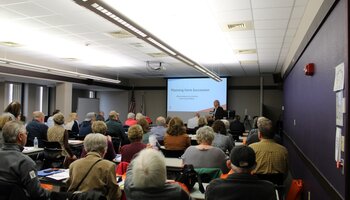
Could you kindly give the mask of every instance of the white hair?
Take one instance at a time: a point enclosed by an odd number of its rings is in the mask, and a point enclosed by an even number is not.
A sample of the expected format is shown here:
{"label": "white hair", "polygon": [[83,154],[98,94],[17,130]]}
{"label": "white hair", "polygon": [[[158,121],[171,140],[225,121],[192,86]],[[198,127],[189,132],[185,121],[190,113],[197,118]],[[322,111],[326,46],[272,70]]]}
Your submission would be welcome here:
{"label": "white hair", "polygon": [[137,119],[135,120],[139,120],[145,117],[142,113],[137,113],[135,118]]}
{"label": "white hair", "polygon": [[214,131],[211,127],[207,126],[204,126],[200,128],[196,131],[196,135],[197,143],[200,144],[204,142],[206,142],[206,143],[211,145],[213,140],[214,140],[215,135]]}
{"label": "white hair", "polygon": [[15,121],[8,121],[4,126],[2,130],[2,136],[5,143],[16,143],[17,141],[17,137],[19,133],[26,133],[26,131],[25,127],[21,122]]}
{"label": "white hair", "polygon": [[165,158],[160,152],[153,149],[143,149],[139,154],[134,160],[133,162],[132,175],[133,173],[132,179],[133,182],[136,188],[159,188],[164,186],[166,179],[166,171]]}
{"label": "white hair", "polygon": [[95,133],[97,134],[89,134],[85,137],[84,142],[84,148],[86,152],[91,152],[104,153],[107,149],[107,140],[106,136],[103,135],[99,133]]}
{"label": "white hair", "polygon": [[135,118],[135,114],[131,112],[130,113],[129,112],[127,116],[128,120],[130,117],[131,119]]}

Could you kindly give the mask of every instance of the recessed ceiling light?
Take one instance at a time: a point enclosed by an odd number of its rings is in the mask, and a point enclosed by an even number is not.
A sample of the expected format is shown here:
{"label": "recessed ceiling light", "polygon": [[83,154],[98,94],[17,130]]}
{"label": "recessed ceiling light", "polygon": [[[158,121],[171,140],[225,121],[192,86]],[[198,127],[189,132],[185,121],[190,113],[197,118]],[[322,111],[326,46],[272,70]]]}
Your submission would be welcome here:
{"label": "recessed ceiling light", "polygon": [[256,54],[257,53],[256,49],[245,49],[241,50],[238,50],[238,54]]}
{"label": "recessed ceiling light", "polygon": [[128,38],[135,37],[135,36],[128,32],[124,30],[119,30],[121,31],[116,31],[107,33],[107,35],[112,37],[115,38]]}
{"label": "recessed ceiling light", "polygon": [[163,52],[159,52],[155,53],[147,53],[149,56],[154,57],[165,57],[169,56],[169,55]]}
{"label": "recessed ceiling light", "polygon": [[253,25],[252,21],[245,21],[241,22],[236,22],[227,24],[223,27],[224,31],[240,31],[251,30],[253,29]]}
{"label": "recessed ceiling light", "polygon": [[241,60],[243,61],[239,61],[241,65],[247,65],[258,64],[258,61],[256,60]]}
{"label": "recessed ceiling light", "polygon": [[72,58],[66,57],[68,58],[62,58],[63,60],[70,61],[78,61],[78,59],[76,58]]}
{"label": "recessed ceiling light", "polygon": [[0,41],[0,45],[10,47],[18,47],[23,46],[18,43],[13,42],[9,41]]}

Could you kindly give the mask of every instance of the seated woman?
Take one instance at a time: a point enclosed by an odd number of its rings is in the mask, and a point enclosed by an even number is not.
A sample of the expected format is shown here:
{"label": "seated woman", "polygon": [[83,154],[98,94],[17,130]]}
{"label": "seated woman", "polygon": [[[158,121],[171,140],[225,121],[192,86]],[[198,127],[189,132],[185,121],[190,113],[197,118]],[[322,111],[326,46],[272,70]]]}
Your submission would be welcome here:
{"label": "seated woman", "polygon": [[[107,151],[103,158],[108,160],[112,161],[116,158],[116,154],[113,146],[112,139],[110,136],[106,136],[107,140]],[[106,135],[107,130],[107,126],[104,121],[94,121],[91,128],[92,128],[93,133],[100,133],[104,135]],[[84,148],[81,155],[81,157],[85,157],[87,153]]]}
{"label": "seated woman", "polygon": [[77,159],[75,155],[73,153],[68,143],[68,131],[62,126],[64,123],[64,117],[62,113],[58,113],[53,116],[54,126],[53,126],[48,129],[47,136],[47,140],[50,142],[59,142],[63,151],[62,150],[62,155],[66,157],[65,159],[65,163],[68,163],[63,167],[68,167],[69,164],[68,160],[75,160]]}
{"label": "seated woman", "polygon": [[220,120],[216,120],[213,124],[212,127],[215,134],[214,141],[213,139],[212,146],[220,148],[223,152],[229,154],[234,145],[233,140],[230,136],[227,136],[226,127],[224,123]]}
{"label": "seated woman", "polygon": [[149,123],[147,121],[143,116],[141,119],[138,119],[137,124],[141,126],[143,131],[142,143],[144,144],[148,144],[149,137],[152,133],[150,131]]}
{"label": "seated woman", "polygon": [[196,146],[191,146],[187,148],[185,152],[182,156],[183,162],[185,164],[192,164],[196,168],[220,168],[223,173],[227,173],[229,170],[226,165],[226,161],[228,158],[222,150],[216,147],[211,146],[213,140],[215,136],[212,128],[208,126],[203,127],[198,129],[196,133],[197,142],[200,144]]}
{"label": "seated woman", "polygon": [[139,125],[134,125],[130,127],[129,128],[128,135],[129,141],[130,139],[131,144],[128,144],[121,147],[121,161],[127,162],[130,163],[134,156],[136,154],[142,150],[142,149],[146,148],[146,144],[144,144],[141,142],[143,135],[143,131],[141,126]]}
{"label": "seated woman", "polygon": [[98,133],[94,134],[89,134],[85,137],[84,142],[84,148],[87,153],[87,156],[72,163],[69,168],[69,178],[67,182],[69,192],[81,191],[84,192],[91,190],[95,190],[100,191],[106,196],[108,200],[119,200],[121,197],[121,192],[119,187],[116,181],[115,164],[109,161],[102,159],[107,150],[107,137],[101,134]]}
{"label": "seated woman", "polygon": [[166,182],[166,170],[165,159],[163,155],[159,152],[153,149],[149,149],[142,150],[138,156],[132,161],[127,170],[126,178],[124,186],[124,190],[126,194],[127,200],[161,200],[165,199],[180,200],[187,200],[191,199],[188,193],[185,192],[178,184]]}
{"label": "seated woman", "polygon": [[165,149],[170,150],[184,150],[191,145],[191,141],[190,137],[186,134],[186,129],[184,125],[182,120],[178,117],[175,117],[170,120],[167,131],[164,137],[164,143]]}
{"label": "seated woman", "polygon": [[76,112],[73,112],[69,114],[69,117],[65,124],[65,129],[68,130],[69,134],[70,137],[74,137],[78,135],[79,133],[79,125],[77,119],[78,121],[78,116]]}

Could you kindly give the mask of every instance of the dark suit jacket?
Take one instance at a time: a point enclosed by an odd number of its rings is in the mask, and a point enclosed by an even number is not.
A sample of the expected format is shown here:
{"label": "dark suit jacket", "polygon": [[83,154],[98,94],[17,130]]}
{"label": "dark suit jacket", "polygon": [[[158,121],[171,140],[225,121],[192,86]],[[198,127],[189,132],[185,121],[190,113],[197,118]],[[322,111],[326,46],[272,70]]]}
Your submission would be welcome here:
{"label": "dark suit jacket", "polygon": [[207,200],[266,200],[276,200],[276,197],[274,185],[270,182],[258,179],[257,175],[245,174],[239,174],[235,173],[228,176],[227,179],[216,179],[210,182],[206,189],[205,198]]}
{"label": "dark suit jacket", "polygon": [[219,106],[216,111],[214,115],[215,119],[215,120],[222,119],[223,119],[223,118],[225,114],[225,113],[222,107],[220,106]]}

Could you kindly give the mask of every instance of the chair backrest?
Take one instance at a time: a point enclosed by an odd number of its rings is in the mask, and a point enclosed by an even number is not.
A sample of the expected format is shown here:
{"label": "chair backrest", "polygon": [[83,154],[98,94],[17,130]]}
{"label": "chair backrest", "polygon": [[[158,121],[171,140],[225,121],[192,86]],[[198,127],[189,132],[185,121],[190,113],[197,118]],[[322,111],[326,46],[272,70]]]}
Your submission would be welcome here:
{"label": "chair backrest", "polygon": [[28,198],[25,194],[24,190],[18,185],[14,183],[4,182],[6,181],[0,181],[0,199],[3,200],[14,200],[12,199],[21,200],[27,200]]}
{"label": "chair backrest", "polygon": [[255,174],[260,178],[258,179],[265,180],[266,180],[271,182],[275,184],[275,185],[279,185],[280,186],[284,184],[284,174],[282,173],[275,173],[271,174]]}
{"label": "chair backrest", "polygon": [[111,137],[113,146],[116,154],[118,154],[120,149],[121,143],[121,139],[118,137]]}
{"label": "chair backrest", "polygon": [[195,168],[196,173],[197,172],[201,179],[203,183],[208,183],[212,180],[220,177],[222,173],[221,169],[219,168]]}
{"label": "chair backrest", "polygon": [[184,153],[184,150],[170,150],[161,148],[161,150],[164,156],[170,158],[177,158],[181,157]]}
{"label": "chair backrest", "polygon": [[51,142],[44,140],[43,139],[44,147],[44,148],[49,149],[60,149],[61,151],[61,147],[60,143],[55,141],[56,142]]}

